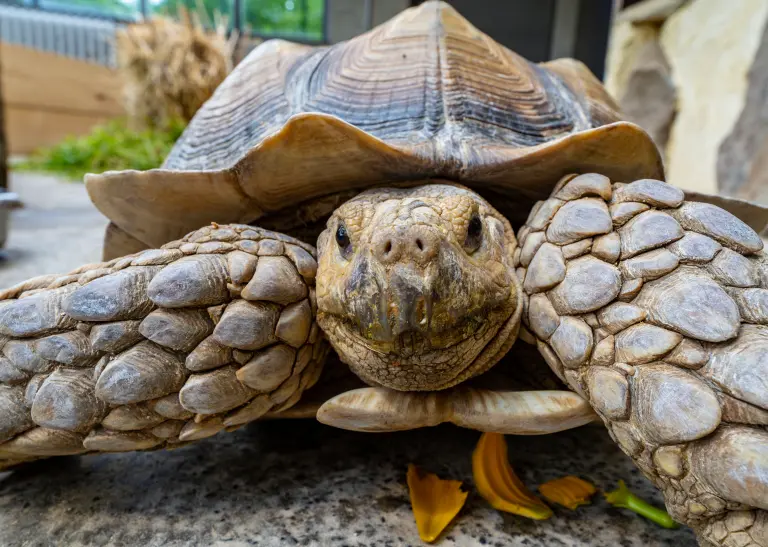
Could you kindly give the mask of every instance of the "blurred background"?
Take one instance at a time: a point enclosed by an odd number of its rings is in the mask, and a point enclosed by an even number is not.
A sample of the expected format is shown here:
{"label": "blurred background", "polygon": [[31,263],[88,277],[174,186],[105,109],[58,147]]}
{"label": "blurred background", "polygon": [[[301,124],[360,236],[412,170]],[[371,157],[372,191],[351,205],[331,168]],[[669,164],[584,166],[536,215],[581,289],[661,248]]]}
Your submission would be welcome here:
{"label": "blurred background", "polygon": [[[98,258],[104,220],[90,205],[80,182],[84,173],[118,169],[157,168],[191,117],[238,62],[263,40],[277,37],[309,44],[332,44],[364,32],[421,0],[0,0],[0,189],[0,240],[6,260],[0,264],[0,286],[35,274],[64,271]],[[606,86],[629,119],[647,129],[663,153],[668,181],[686,189],[768,203],[768,0],[501,0],[450,0],[463,15],[496,40],[533,61],[572,56],[584,62]]]}

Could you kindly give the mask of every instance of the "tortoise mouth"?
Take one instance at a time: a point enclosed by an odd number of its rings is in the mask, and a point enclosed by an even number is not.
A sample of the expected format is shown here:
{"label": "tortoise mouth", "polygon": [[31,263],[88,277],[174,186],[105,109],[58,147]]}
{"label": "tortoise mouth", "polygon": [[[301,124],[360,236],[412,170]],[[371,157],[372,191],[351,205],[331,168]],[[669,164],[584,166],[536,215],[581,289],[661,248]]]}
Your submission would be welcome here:
{"label": "tortoise mouth", "polygon": [[460,324],[439,332],[423,332],[411,330],[399,334],[387,340],[378,340],[370,338],[361,333],[357,325],[345,317],[320,312],[317,319],[340,358],[353,372],[370,385],[387,387],[399,391],[432,391],[446,389],[485,371],[497,361],[480,358],[509,322],[516,323],[515,307],[503,306],[469,318],[464,318]]}

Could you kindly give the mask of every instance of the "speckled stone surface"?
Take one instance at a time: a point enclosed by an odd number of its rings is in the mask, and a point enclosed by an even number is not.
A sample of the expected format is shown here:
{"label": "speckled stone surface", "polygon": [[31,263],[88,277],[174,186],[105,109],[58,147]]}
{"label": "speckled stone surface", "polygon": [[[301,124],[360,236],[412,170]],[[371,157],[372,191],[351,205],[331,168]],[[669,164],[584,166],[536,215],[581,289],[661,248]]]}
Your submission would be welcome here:
{"label": "speckled stone surface", "polygon": [[[480,545],[545,547],[564,546],[628,547],[657,546],[694,547],[696,543],[690,529],[664,530],[628,511],[613,508],[597,497],[594,504],[575,511],[556,508],[554,518],[541,522],[496,512],[476,493],[471,480],[471,452],[479,434],[450,426],[393,434],[361,434],[332,429],[309,420],[260,422],[174,451],[73,457],[38,462],[6,475],[0,483],[0,545],[121,545],[130,546],[207,545],[308,545],[387,546],[420,544],[410,507],[405,478],[406,466],[410,461],[442,476],[464,480],[470,491],[467,504],[439,544],[446,546]],[[510,459],[522,480],[530,487],[566,474],[575,474],[593,481],[599,488],[610,489],[622,477],[634,491],[658,505],[662,499],[598,426],[590,426],[550,436],[509,438]]]}

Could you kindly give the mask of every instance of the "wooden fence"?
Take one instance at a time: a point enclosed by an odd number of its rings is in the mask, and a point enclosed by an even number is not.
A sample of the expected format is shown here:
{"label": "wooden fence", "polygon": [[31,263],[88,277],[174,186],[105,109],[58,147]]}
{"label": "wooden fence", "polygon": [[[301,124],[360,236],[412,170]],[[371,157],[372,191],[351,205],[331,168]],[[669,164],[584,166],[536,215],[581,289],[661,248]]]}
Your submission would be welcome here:
{"label": "wooden fence", "polygon": [[122,87],[116,71],[107,67],[47,52],[38,51],[18,45],[0,42],[0,82],[3,88],[7,142],[10,154],[26,154],[38,148],[55,144],[67,135],[87,133],[94,125],[125,114],[121,102]]}

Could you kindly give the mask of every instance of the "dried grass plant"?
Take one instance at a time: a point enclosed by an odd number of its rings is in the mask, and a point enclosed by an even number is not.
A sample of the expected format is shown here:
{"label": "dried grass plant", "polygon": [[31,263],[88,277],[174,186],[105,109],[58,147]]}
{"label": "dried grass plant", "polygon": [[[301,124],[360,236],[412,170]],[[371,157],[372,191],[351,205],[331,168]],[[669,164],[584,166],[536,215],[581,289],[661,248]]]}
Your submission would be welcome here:
{"label": "dried grass plant", "polygon": [[163,17],[156,17],[144,22],[130,25],[118,32],[116,39],[116,46],[118,66],[124,80],[124,102],[131,124],[137,127],[156,127],[163,128],[179,120],[187,122],[209,97],[232,69],[232,55],[237,39],[235,33],[227,37],[227,19],[218,14],[214,16],[213,24],[203,25],[198,14],[182,9],[178,21]]}

